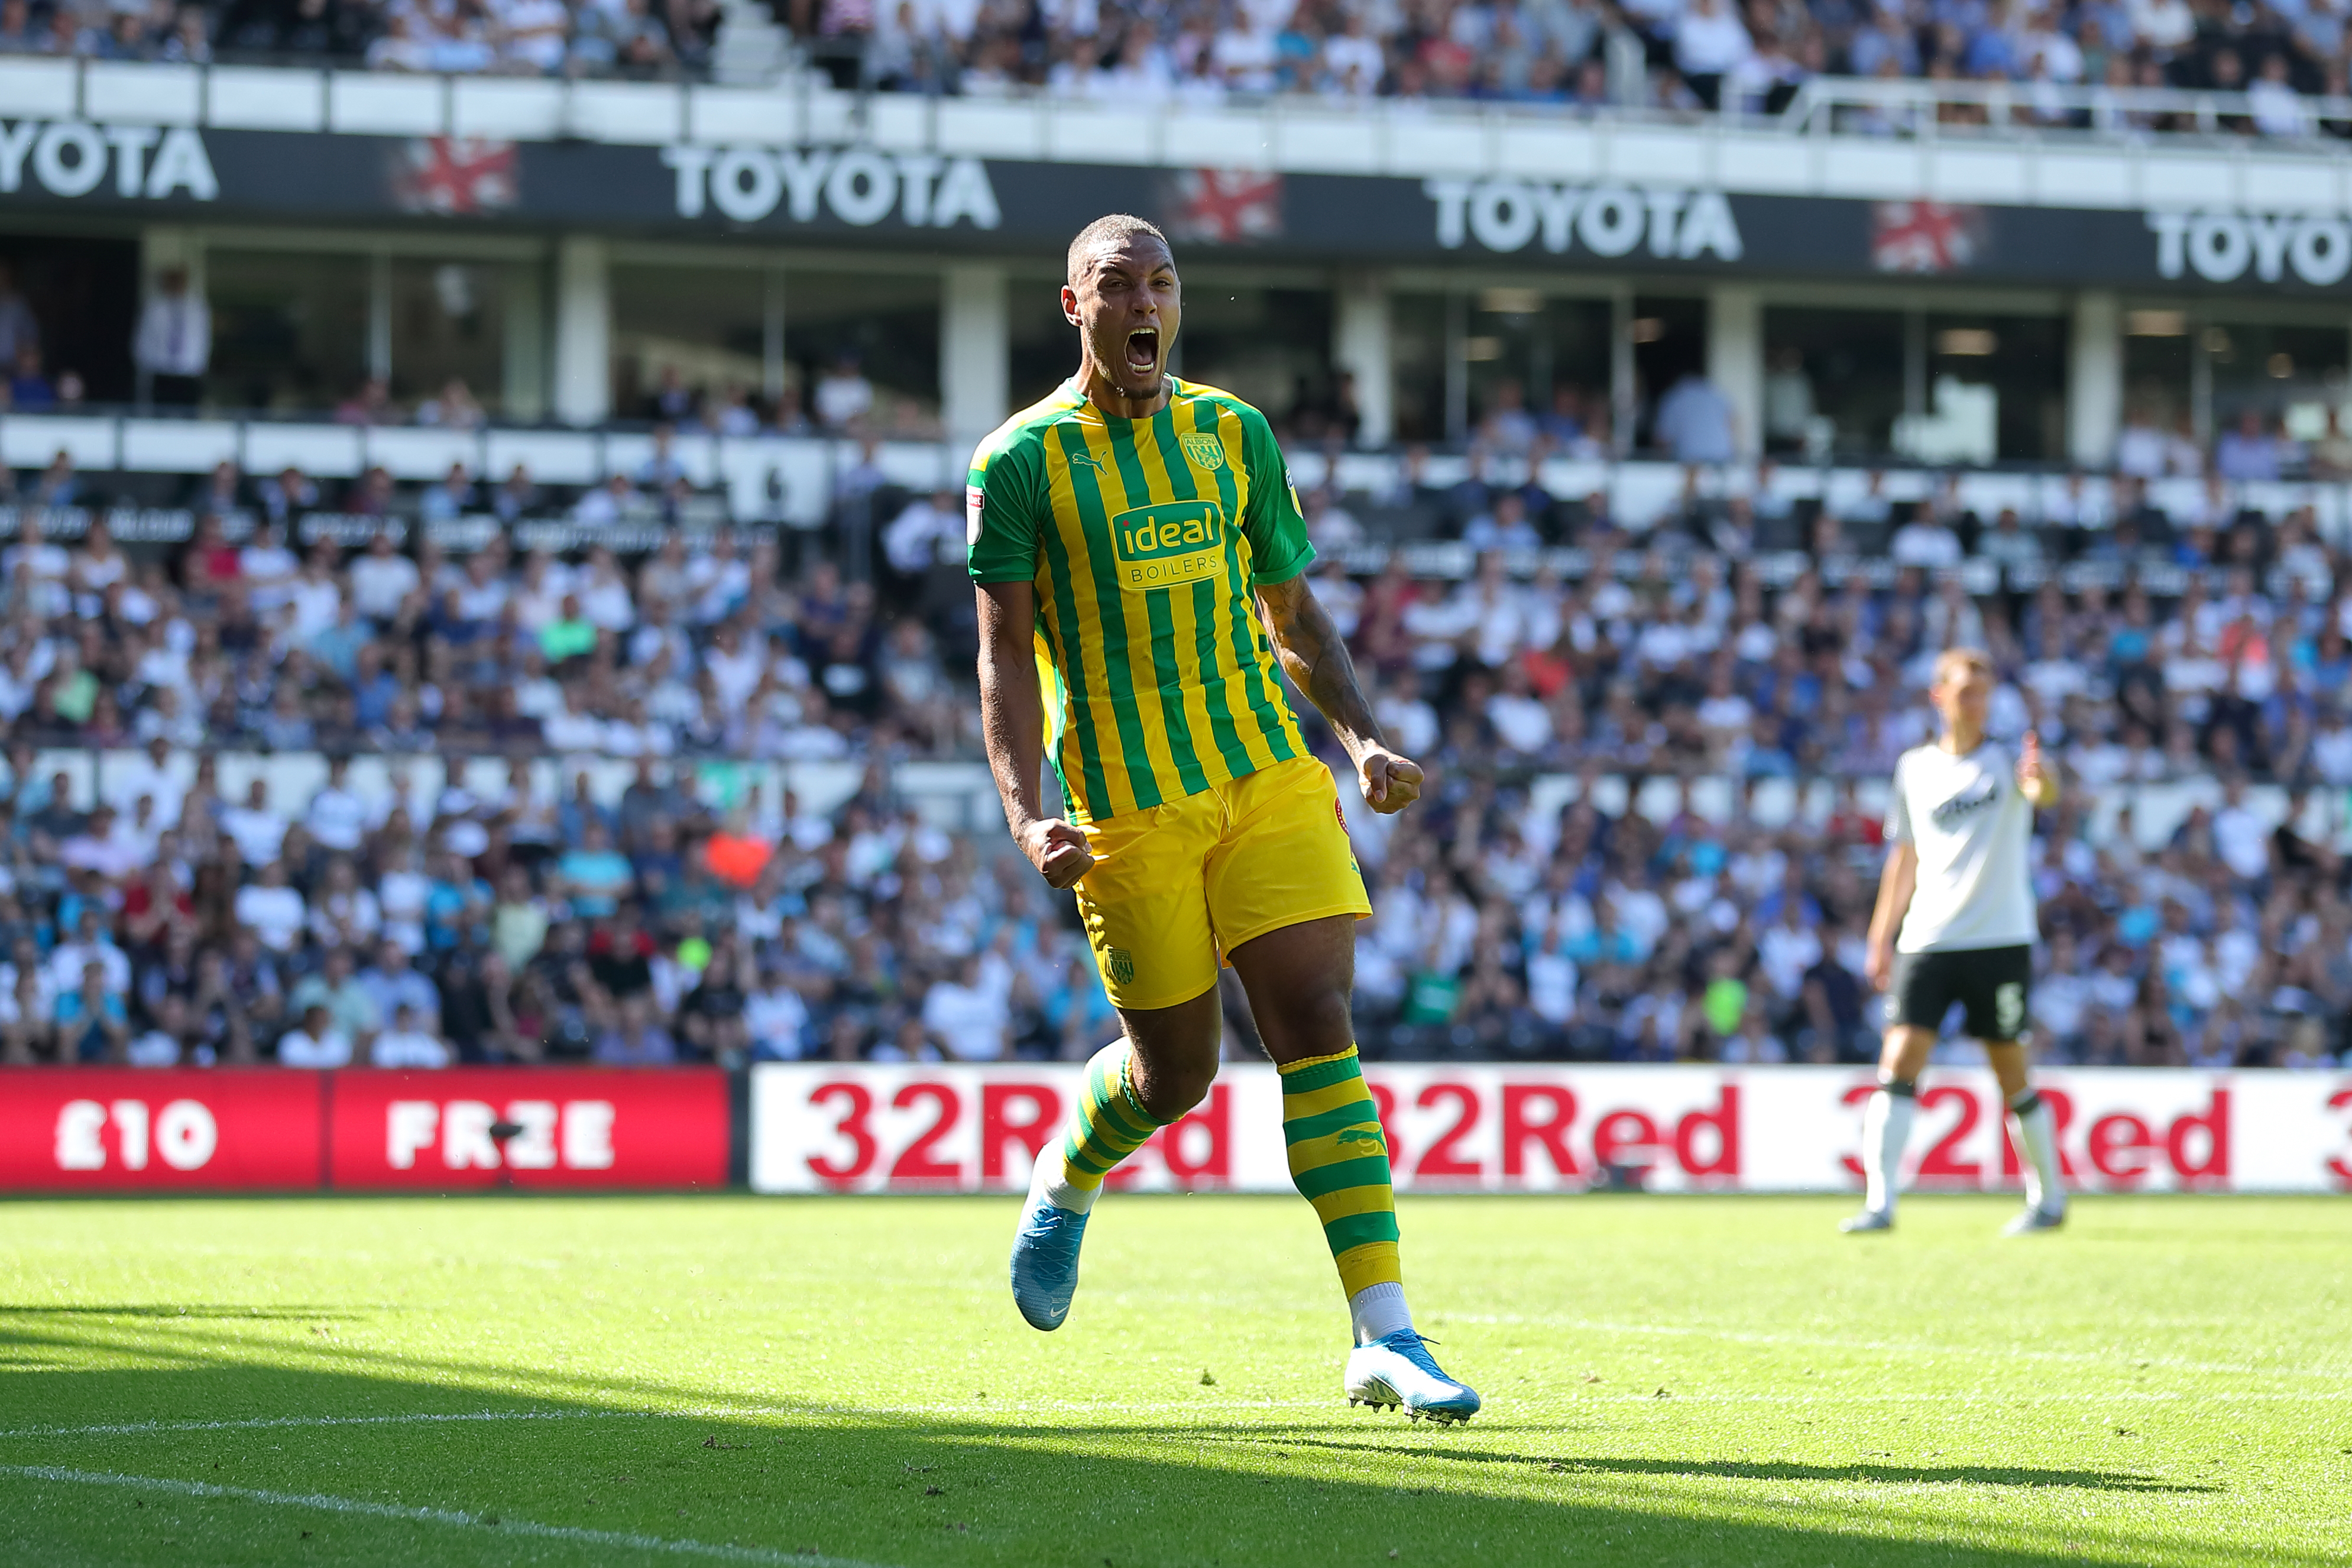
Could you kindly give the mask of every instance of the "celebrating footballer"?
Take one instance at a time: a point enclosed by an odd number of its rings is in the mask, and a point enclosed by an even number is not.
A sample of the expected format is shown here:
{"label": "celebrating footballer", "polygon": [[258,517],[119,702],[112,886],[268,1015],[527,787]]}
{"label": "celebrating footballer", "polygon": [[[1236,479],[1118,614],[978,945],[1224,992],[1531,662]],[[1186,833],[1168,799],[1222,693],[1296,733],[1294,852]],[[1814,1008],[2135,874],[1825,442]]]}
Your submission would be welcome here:
{"label": "celebrating footballer", "polygon": [[[1349,1011],[1356,921],[1370,912],[1328,768],[1307,748],[1280,676],[1314,702],[1349,753],[1364,799],[1378,813],[1402,811],[1421,794],[1422,768],[1389,748],[1357,682],[1344,642],[1303,575],[1313,555],[1284,459],[1265,416],[1233,395],[1168,373],[1181,313],[1181,284],[1167,238],[1142,219],[1112,215],[1087,226],[1070,245],[1061,305],[1080,340],[1076,375],[992,434],[973,457],[967,492],[969,561],[981,626],[979,673],[986,747],[1013,837],[1050,886],[1073,890],[1123,1036],[1091,1058],[1080,1103],[1062,1137],[1041,1151],[1013,1244],[1010,1277],[1018,1310],[1038,1330],[1057,1329],[1071,1309],[1087,1219],[1114,1166],[1204,1098],[1219,1068],[1219,967],[1234,969],[1281,1081],[1289,1170],[1320,1221],[1348,1300],[1353,1337],[1342,1380],[1349,1398],[1451,1424],[1477,1412],[1479,1395],[1437,1367],[1405,1304],[1386,1138],[1358,1064]],[[1051,760],[1064,805],[1050,816],[1041,795],[1040,760]]]}

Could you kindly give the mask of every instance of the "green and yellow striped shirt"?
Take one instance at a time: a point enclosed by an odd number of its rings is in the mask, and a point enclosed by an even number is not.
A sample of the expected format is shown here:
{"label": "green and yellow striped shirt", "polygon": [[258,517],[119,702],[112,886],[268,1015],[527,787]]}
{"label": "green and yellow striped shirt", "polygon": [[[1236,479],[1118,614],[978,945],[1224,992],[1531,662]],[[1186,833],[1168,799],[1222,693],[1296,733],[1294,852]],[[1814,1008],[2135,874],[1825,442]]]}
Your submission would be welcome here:
{"label": "green and yellow striped shirt", "polygon": [[1307,752],[1257,616],[1252,588],[1293,578],[1314,558],[1285,462],[1264,415],[1227,393],[1171,378],[1169,406],[1143,421],[1106,416],[1071,382],[1006,423],[975,452],[966,491],[970,574],[979,584],[1033,581],[1036,596],[1035,648],[1052,758],[1074,821],[1098,820],[1158,805]]}

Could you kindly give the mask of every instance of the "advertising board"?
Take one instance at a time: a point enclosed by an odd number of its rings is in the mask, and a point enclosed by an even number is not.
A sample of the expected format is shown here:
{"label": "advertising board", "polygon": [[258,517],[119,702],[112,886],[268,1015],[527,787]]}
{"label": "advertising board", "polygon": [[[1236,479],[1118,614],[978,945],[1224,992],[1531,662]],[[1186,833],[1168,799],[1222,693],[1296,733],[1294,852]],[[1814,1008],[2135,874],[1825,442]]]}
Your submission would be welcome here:
{"label": "advertising board", "polygon": [[[1365,1074],[1387,1131],[1400,1190],[1533,1193],[1631,1184],[1655,1191],[1818,1192],[1860,1189],[1860,1111],[1874,1080],[1867,1069],[1800,1067],[1368,1065]],[[1035,1151],[1061,1127],[1083,1079],[1077,1066],[791,1066],[753,1069],[751,1184],[765,1192],[1022,1190]],[[2085,1191],[2352,1191],[2352,1075],[2130,1069],[2052,1069],[2038,1079],[2056,1112],[2069,1179]],[[1278,1077],[1269,1067],[1229,1067],[1201,1108],[1159,1134],[1114,1174],[1114,1184],[1144,1189],[1288,1191]],[[2020,1186],[2021,1167],[1990,1072],[1936,1070],[1927,1079],[1906,1166],[1914,1185],[1929,1191],[2006,1190]]]}
{"label": "advertising board", "polygon": [[280,1069],[26,1068],[0,1074],[0,1192],[400,1190],[446,1192],[482,1188],[642,1189],[725,1185],[730,1169],[731,1127],[728,1078],[716,1070],[499,1070],[304,1072]]}

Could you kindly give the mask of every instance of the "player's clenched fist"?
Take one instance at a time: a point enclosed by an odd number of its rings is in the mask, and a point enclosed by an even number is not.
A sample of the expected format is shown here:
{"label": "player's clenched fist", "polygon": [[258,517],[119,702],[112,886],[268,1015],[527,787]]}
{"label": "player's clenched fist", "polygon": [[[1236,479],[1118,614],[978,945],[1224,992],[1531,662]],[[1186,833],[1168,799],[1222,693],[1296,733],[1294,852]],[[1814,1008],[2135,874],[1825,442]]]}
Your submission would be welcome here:
{"label": "player's clenched fist", "polygon": [[1410,760],[1380,747],[1368,750],[1358,761],[1360,786],[1365,799],[1374,811],[1384,815],[1399,812],[1420,797],[1424,776],[1422,767]]}
{"label": "player's clenched fist", "polygon": [[1023,830],[1018,839],[1024,853],[1052,888],[1064,890],[1075,885],[1095,863],[1083,831],[1062,818],[1032,820]]}

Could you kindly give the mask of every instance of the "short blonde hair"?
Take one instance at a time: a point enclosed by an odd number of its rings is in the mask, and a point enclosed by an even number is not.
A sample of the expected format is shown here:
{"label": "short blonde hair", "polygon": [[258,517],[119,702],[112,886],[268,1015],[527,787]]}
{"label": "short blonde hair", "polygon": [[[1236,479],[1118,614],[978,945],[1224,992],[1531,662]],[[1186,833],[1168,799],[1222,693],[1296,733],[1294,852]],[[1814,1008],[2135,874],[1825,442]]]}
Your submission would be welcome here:
{"label": "short blonde hair", "polygon": [[1980,648],[1964,647],[1947,649],[1937,658],[1930,686],[1940,686],[1954,670],[1964,667],[1982,671],[1989,679],[1996,673],[1990,653]]}

